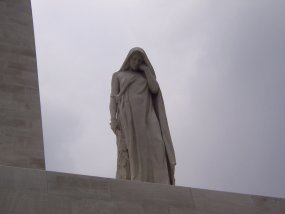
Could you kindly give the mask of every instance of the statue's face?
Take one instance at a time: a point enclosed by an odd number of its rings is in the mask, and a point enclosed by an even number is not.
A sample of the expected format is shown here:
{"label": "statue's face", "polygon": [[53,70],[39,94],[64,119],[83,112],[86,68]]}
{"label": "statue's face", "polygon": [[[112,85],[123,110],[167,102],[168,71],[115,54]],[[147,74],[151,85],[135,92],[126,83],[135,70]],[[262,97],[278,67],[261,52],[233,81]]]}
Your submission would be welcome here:
{"label": "statue's face", "polygon": [[134,71],[139,69],[139,68],[143,61],[143,58],[141,54],[139,53],[135,53],[131,56],[130,61],[130,69]]}

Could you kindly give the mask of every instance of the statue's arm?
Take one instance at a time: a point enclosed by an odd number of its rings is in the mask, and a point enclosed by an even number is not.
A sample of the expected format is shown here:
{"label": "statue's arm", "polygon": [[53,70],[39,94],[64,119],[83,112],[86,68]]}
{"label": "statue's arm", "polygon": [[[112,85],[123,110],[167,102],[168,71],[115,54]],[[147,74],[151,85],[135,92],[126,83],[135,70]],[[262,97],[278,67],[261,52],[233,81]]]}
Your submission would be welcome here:
{"label": "statue's arm", "polygon": [[116,130],[118,125],[117,118],[117,104],[115,96],[119,93],[119,81],[115,72],[112,77],[111,85],[111,89],[110,104],[109,106],[111,118],[111,127],[115,134],[116,134]]}
{"label": "statue's arm", "polygon": [[148,67],[144,65],[142,65],[141,68],[144,72],[147,80],[150,91],[154,94],[158,93],[159,89],[159,85],[155,77],[152,73],[149,67]]}

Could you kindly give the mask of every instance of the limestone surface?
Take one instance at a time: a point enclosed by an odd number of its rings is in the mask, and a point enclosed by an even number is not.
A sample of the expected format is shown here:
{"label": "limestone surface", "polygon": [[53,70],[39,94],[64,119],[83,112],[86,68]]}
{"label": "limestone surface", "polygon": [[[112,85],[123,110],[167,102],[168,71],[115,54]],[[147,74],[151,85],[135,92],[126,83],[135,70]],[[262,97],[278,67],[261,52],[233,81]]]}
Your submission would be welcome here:
{"label": "limestone surface", "polygon": [[45,167],[42,130],[38,80],[33,25],[32,14],[30,0],[1,0],[0,3],[0,164],[5,165],[44,169]]}
{"label": "limestone surface", "polygon": [[191,188],[135,181],[122,180],[88,176],[63,173],[40,170],[6,166],[0,166],[0,213],[19,214],[95,214],[93,213],[111,214],[214,214],[285,214],[285,199],[232,193]]}

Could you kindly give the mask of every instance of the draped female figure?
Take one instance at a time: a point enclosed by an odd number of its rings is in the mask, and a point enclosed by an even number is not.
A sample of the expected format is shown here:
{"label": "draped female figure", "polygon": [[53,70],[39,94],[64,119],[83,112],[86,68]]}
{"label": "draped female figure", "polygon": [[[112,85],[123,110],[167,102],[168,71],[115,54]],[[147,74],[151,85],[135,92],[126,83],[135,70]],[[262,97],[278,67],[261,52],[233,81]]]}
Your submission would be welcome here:
{"label": "draped female figure", "polygon": [[117,172],[116,177],[119,179],[135,180],[149,182],[168,184],[174,185],[175,181],[174,176],[174,170],[176,163],[176,159],[167,120],[162,94],[153,68],[144,50],[140,48],[131,49],[119,71],[115,72],[112,77],[110,106],[111,120],[111,127],[116,136],[118,152],[117,163]]}

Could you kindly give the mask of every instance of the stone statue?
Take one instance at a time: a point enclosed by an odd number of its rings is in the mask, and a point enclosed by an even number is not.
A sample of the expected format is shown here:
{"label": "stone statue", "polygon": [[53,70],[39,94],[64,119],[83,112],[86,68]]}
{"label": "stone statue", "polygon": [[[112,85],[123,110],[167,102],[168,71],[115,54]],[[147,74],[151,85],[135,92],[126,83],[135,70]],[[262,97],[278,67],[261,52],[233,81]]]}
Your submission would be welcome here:
{"label": "stone statue", "polygon": [[116,178],[120,179],[124,179],[175,185],[174,170],[176,164],[176,160],[168,125],[162,95],[156,77],[154,70],[144,50],[140,48],[131,49],[119,71],[114,73],[112,77],[110,106],[111,120],[111,128],[116,135],[118,151],[117,170]]}

